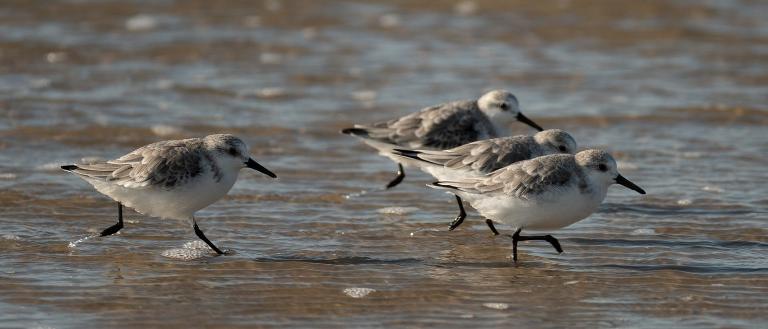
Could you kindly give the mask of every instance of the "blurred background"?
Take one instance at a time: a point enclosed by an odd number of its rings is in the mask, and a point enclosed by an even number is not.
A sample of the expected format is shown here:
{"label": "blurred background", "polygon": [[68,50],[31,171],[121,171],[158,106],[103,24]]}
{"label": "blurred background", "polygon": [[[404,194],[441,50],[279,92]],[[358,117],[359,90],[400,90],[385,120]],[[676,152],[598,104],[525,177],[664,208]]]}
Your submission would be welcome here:
{"label": "blurred background", "polygon": [[[768,196],[768,134],[768,1],[455,1],[18,1],[0,2],[0,292],[0,326],[54,328],[94,326],[133,327],[138,325],[386,327],[450,327],[514,325],[540,327],[759,327],[765,324],[768,295]],[[549,232],[559,238],[566,252],[557,256],[547,244],[521,244],[521,264],[511,263],[509,238],[491,236],[476,212],[455,232],[446,231],[456,207],[449,196],[423,188],[429,177],[412,170],[404,183],[389,192],[374,191],[390,180],[395,165],[338,130],[351,125],[390,119],[445,101],[476,98],[489,89],[509,89],[520,99],[522,111],[542,126],[569,130],[582,147],[606,148],[617,157],[623,175],[649,191],[645,197],[615,186],[598,213],[564,230]],[[115,237],[71,243],[112,224],[115,205],[78,178],[59,171],[57,166],[87,158],[114,158],[150,142],[227,132],[241,135],[250,145],[255,158],[282,178],[276,183],[246,171],[227,198],[198,213],[207,236],[236,255],[188,260],[163,257],[165,251],[195,239],[187,224],[152,219],[129,211],[127,228]],[[532,133],[524,125],[511,126],[516,134]]]}

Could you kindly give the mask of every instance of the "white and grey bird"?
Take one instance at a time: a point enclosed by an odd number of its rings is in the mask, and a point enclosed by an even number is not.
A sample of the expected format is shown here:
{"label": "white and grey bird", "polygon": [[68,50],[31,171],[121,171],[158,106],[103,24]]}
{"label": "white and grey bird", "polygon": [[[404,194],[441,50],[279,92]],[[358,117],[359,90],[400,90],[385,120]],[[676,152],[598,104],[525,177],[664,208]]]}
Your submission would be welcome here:
{"label": "white and grey bird", "polygon": [[227,194],[238,178],[240,169],[247,167],[258,171],[273,178],[277,176],[250,158],[248,146],[238,137],[227,134],[216,134],[200,138],[156,142],[137,149],[117,159],[113,160],[61,166],[64,170],[78,175],[92,185],[96,190],[118,202],[118,222],[101,232],[101,236],[111,235],[123,228],[122,205],[129,207],[142,214],[165,219],[190,220],[197,236],[219,255],[224,253],[211,242],[199,228],[194,217],[195,212],[215,202]]}
{"label": "white and grey bird", "polygon": [[[449,181],[482,176],[517,162],[551,154],[574,154],[578,147],[574,138],[565,131],[558,129],[550,129],[539,132],[532,136],[523,135],[503,137],[477,141],[447,150],[420,150],[394,149],[392,153],[401,157],[404,162],[418,167],[423,171],[429,173],[439,181]],[[456,200],[459,207],[459,214],[449,226],[449,230],[453,230],[464,222],[466,215],[461,198],[456,194]],[[499,234],[490,219],[486,219],[486,223],[494,234]]]}
{"label": "white and grey bird", "polygon": [[485,217],[511,226],[517,230],[513,235],[513,260],[517,260],[517,241],[542,240],[549,242],[559,252],[563,252],[559,242],[552,235],[532,236],[521,236],[520,232],[524,229],[543,230],[556,229],[568,226],[589,216],[594,212],[605,198],[609,186],[615,183],[620,184],[641,194],[645,194],[645,191],[619,174],[614,158],[605,151],[592,149],[579,152],[575,155],[559,154],[544,156],[516,163],[493,172],[485,176],[451,181],[439,181],[429,185],[430,187],[449,190],[465,199]]}
{"label": "white and grey bird", "polygon": [[403,165],[398,157],[390,152],[395,148],[424,149],[441,150],[453,148],[475,141],[508,135],[506,127],[508,119],[514,119],[527,124],[539,131],[544,130],[520,112],[518,100],[512,93],[504,90],[494,90],[482,95],[479,99],[449,102],[425,108],[417,112],[392,120],[366,125],[356,125],[352,128],[342,129],[342,133],[359,137],[368,145],[378,150],[381,155],[388,157],[398,164],[397,176],[387,184],[386,189],[400,184],[405,176]]}

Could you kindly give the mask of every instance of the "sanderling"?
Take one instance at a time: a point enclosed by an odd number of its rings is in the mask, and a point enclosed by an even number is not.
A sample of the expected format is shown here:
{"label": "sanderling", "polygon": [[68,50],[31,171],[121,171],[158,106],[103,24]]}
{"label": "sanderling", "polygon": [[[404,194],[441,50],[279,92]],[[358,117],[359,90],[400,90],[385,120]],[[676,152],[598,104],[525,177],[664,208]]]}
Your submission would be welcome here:
{"label": "sanderling", "polygon": [[520,236],[523,228],[537,230],[562,228],[587,217],[594,212],[606,196],[608,187],[612,184],[617,183],[645,195],[645,191],[619,174],[615,160],[607,152],[599,150],[586,150],[573,155],[561,154],[549,155],[519,162],[503,168],[479,178],[467,178],[451,181],[439,181],[429,185],[434,188],[451,190],[465,199],[485,217],[514,227],[517,231],[512,235],[513,243],[513,260],[517,260],[517,241],[536,240],[546,240],[559,252],[563,252],[559,241],[550,235],[536,236]]}
{"label": "sanderling", "polygon": [[[577,149],[577,143],[571,135],[564,131],[557,129],[552,129],[539,132],[532,136],[522,135],[496,138],[469,143],[456,148],[445,150],[418,150],[394,149],[393,153],[404,158],[406,163],[414,164],[440,181],[460,180],[467,177],[479,177],[487,174],[517,162],[551,154],[574,154]],[[459,214],[448,227],[450,231],[462,224],[466,216],[462,200],[459,196],[455,195],[459,208]],[[495,235],[499,234],[490,219],[486,219],[486,223]]]}
{"label": "sanderling", "polygon": [[393,120],[366,125],[356,125],[352,128],[342,129],[342,133],[362,138],[365,143],[378,150],[380,154],[390,158],[398,164],[397,176],[387,184],[386,189],[400,184],[405,176],[403,165],[396,156],[391,153],[394,148],[401,147],[413,149],[433,149],[442,150],[457,147],[470,142],[507,135],[504,118],[514,118],[540,131],[543,129],[520,112],[517,98],[512,93],[502,90],[495,90],[485,94],[476,100],[456,101],[428,107],[420,111]]}
{"label": "sanderling", "polygon": [[100,237],[114,234],[123,228],[122,205],[135,209],[140,213],[150,216],[171,219],[191,220],[195,234],[218,254],[224,253],[207,239],[196,223],[194,213],[220,199],[231,189],[237,179],[240,169],[248,167],[276,179],[276,175],[249,157],[249,148],[240,138],[223,133],[204,137],[179,140],[162,141],[144,146],[115,160],[61,166],[66,171],[75,173],[95,187],[97,191],[110,197],[118,202],[118,223],[102,230]]}

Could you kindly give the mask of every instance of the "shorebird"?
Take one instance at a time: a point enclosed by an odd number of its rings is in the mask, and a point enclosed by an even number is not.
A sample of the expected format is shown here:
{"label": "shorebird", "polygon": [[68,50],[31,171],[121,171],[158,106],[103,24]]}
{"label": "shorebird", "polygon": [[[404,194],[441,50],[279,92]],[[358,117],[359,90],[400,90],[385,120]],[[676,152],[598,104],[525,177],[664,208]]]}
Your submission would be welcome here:
{"label": "shorebird", "polygon": [[504,124],[507,118],[515,119],[541,131],[541,127],[521,113],[517,98],[510,92],[503,90],[494,90],[483,95],[477,100],[454,101],[425,108],[420,111],[392,120],[366,125],[356,125],[352,128],[342,129],[342,133],[359,137],[368,145],[378,150],[381,155],[388,157],[398,164],[397,176],[386,185],[387,190],[402,182],[405,177],[404,166],[396,156],[390,152],[395,148],[424,149],[444,150],[460,146],[470,142],[507,135]]}
{"label": "shorebird", "polygon": [[545,230],[562,228],[584,219],[593,213],[605,198],[609,185],[620,184],[641,194],[645,194],[644,190],[622,176],[618,172],[616,163],[612,156],[605,151],[592,149],[579,152],[574,155],[558,154],[544,156],[516,163],[481,177],[469,177],[447,181],[438,181],[429,185],[430,187],[449,190],[465,199],[485,217],[512,226],[517,231],[512,235],[513,245],[513,260],[517,262],[517,246],[519,241],[542,240],[549,242],[558,252],[562,252],[559,241],[551,235],[527,236],[520,235],[522,229]]}
{"label": "shorebird", "polygon": [[139,213],[165,219],[191,220],[196,235],[218,254],[224,254],[203,233],[198,226],[194,217],[195,212],[215,202],[227,194],[237,179],[241,168],[249,167],[273,178],[278,177],[249,157],[249,147],[238,137],[227,134],[216,134],[202,138],[162,141],[144,146],[114,160],[68,165],[60,167],[64,170],[75,174],[87,181],[99,192],[118,202],[118,222],[102,231],[100,236],[108,236],[116,233],[123,228],[123,205],[134,209]]}
{"label": "shorebird", "polygon": [[[438,180],[451,180],[482,176],[517,162],[551,154],[574,154],[577,149],[577,143],[571,135],[564,131],[557,129],[551,129],[539,132],[532,136],[521,135],[482,140],[466,144],[456,148],[445,150],[418,150],[394,149],[393,154],[401,156],[405,162],[413,165],[430,174]],[[466,215],[462,200],[459,196],[455,195],[459,209],[459,213],[449,226],[449,230],[453,230],[464,222]],[[499,234],[490,219],[486,219],[486,223],[495,235]]]}

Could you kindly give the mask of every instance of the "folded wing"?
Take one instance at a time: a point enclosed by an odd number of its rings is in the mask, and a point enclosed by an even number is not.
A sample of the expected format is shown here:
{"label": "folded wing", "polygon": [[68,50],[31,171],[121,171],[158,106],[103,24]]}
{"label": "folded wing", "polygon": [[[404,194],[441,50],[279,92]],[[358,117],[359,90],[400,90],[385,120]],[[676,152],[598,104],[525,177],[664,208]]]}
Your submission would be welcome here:
{"label": "folded wing", "polygon": [[466,170],[484,174],[489,173],[514,163],[532,158],[544,154],[530,136],[513,136],[477,141],[444,151],[434,150],[413,150],[397,149],[393,152],[398,155],[454,170]]}
{"label": "folded wing", "polygon": [[[481,130],[492,131],[492,126],[488,120],[476,107],[476,103],[472,101],[461,101],[448,103],[426,108],[418,112],[400,118],[368,125],[357,125],[353,128],[347,129],[341,132],[355,135],[359,137],[371,139],[384,143],[415,148],[422,147],[434,149],[445,149],[459,146],[484,137],[496,137],[494,136],[480,136]],[[479,125],[483,129],[478,130]]]}
{"label": "folded wing", "polygon": [[198,175],[202,172],[200,157],[201,152],[197,152],[201,143],[186,141],[165,141],[147,145],[117,159],[108,161],[63,166],[62,169],[69,171],[89,179],[103,180],[114,184],[129,188],[137,188],[149,186],[160,186],[166,188],[170,188]]}
{"label": "folded wing", "polygon": [[490,196],[509,196],[524,199],[561,186],[566,186],[571,180],[576,179],[575,174],[576,163],[571,155],[558,154],[540,157],[516,163],[493,172],[481,178],[471,178],[462,181],[436,182],[429,186],[434,188],[451,189],[474,194],[482,194]]}

